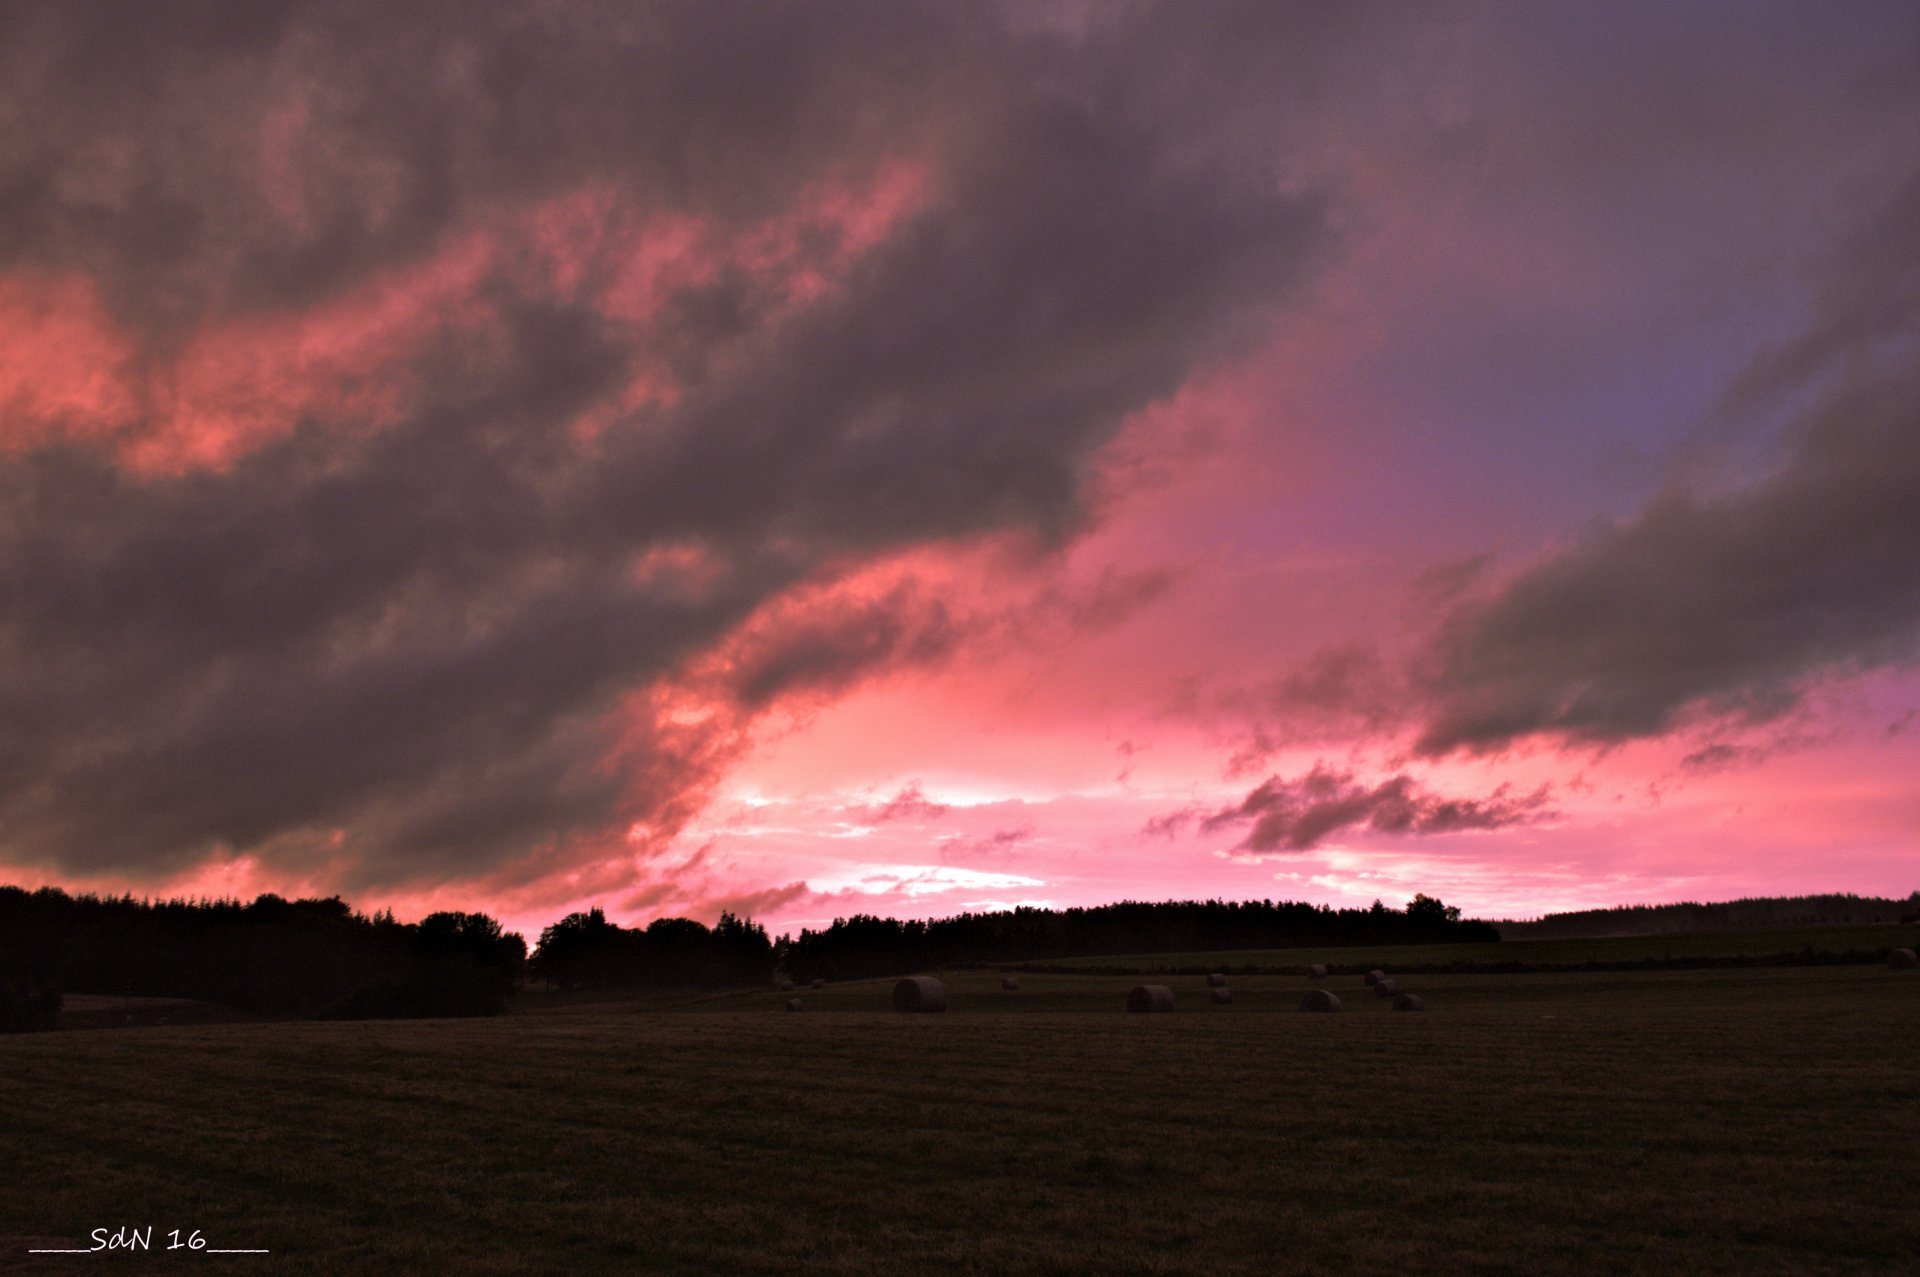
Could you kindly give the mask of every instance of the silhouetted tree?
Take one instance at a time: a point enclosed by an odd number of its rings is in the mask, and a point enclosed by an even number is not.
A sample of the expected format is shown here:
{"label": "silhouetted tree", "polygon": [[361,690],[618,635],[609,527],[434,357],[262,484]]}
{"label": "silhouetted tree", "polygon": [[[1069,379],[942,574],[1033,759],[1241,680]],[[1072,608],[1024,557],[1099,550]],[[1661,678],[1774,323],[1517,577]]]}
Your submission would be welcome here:
{"label": "silhouetted tree", "polygon": [[765,928],[748,920],[744,920],[724,911],[712,932],[712,945],[721,981],[730,985],[749,985],[764,984],[772,977],[775,967],[774,949]]}
{"label": "silhouetted tree", "polygon": [[579,986],[602,987],[637,982],[636,947],[625,930],[607,920],[602,909],[596,907],[585,913],[575,912],[544,929],[530,964],[535,974],[565,989]]}
{"label": "silhouetted tree", "polygon": [[534,973],[563,987],[664,986],[699,987],[764,983],[771,976],[774,963],[773,946],[763,928],[725,913],[715,929],[685,918],[660,918],[644,929],[628,929],[609,922],[600,908],[573,913],[545,929],[528,966]]}
{"label": "silhouetted tree", "polygon": [[1428,928],[1443,929],[1450,924],[1457,924],[1460,920],[1460,909],[1446,905],[1438,899],[1417,893],[1407,907],[1406,912],[1409,919],[1417,926]]}

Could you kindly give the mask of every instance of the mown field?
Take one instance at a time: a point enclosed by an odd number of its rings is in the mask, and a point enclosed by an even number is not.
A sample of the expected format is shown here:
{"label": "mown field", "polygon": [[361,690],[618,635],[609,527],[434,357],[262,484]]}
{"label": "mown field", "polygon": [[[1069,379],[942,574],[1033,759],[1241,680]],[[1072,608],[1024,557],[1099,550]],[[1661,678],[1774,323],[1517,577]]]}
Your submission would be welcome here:
{"label": "mown field", "polygon": [[1748,958],[1754,959],[1883,955],[1888,949],[1920,945],[1920,926],[1888,924],[1816,926],[1599,938],[1517,940],[1479,944],[1334,947],[1181,952],[1059,959],[1018,965],[1030,968],[1085,970],[1124,970],[1139,973],[1218,970],[1295,970],[1311,963],[1327,963],[1342,967],[1519,963],[1527,967]]}
{"label": "mown field", "polygon": [[[881,980],[802,991],[799,1015],[777,994],[565,1007],[493,1020],[171,1026],[0,1038],[0,1271],[863,1273],[1912,1273],[1920,1245],[1912,1153],[1920,1126],[1920,974],[1861,966],[1409,978],[1431,1011],[1393,1014],[1353,976],[1329,980],[1349,1009],[1332,1017],[1298,1014],[1299,978],[1240,978],[1232,1005],[1211,1005],[1198,978],[1177,979],[1174,1015],[1125,1015],[1126,977],[1028,975],[1008,994],[993,973],[952,974],[948,1015],[893,1015]],[[272,1255],[25,1256],[31,1238],[83,1244],[95,1227],[197,1228],[212,1246],[270,1248]]]}

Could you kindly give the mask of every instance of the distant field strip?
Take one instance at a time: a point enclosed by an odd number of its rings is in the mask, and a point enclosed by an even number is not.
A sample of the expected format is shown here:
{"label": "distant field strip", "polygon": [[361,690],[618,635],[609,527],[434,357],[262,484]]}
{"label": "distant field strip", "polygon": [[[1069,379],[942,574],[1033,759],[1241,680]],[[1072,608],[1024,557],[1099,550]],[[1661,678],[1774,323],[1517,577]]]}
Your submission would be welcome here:
{"label": "distant field strip", "polygon": [[1050,959],[1005,964],[1009,969],[1075,971],[1107,974],[1228,971],[1297,972],[1309,964],[1322,963],[1347,971],[1383,966],[1406,970],[1475,970],[1576,968],[1605,964],[1712,965],[1715,961],[1846,962],[1878,962],[1892,948],[1920,945],[1920,925],[1861,925],[1855,926],[1805,927],[1584,939],[1522,940],[1479,944],[1319,947],[1253,950],[1192,951]]}
{"label": "distant field strip", "polygon": [[1913,1115],[1920,1112],[1920,975],[1859,966],[1690,972],[1408,978],[1432,1010],[1394,1014],[1353,976],[1325,981],[1349,1006],[1341,1015],[1298,1015],[1298,976],[1234,978],[1231,1005],[1211,1004],[1203,980],[1173,977],[1174,1015],[1126,1015],[1127,978],[1035,974],[1007,992],[991,972],[949,974],[947,1015],[892,1015],[887,980],[805,989],[799,1015],[772,989],[654,1011],[591,1009],[488,1020],[177,1026],[0,1038],[1,1239],[72,1245],[118,1223],[199,1230],[211,1246],[271,1248],[272,1273],[449,1272],[1200,1274],[1901,1273],[1920,1250],[1911,1174]]}

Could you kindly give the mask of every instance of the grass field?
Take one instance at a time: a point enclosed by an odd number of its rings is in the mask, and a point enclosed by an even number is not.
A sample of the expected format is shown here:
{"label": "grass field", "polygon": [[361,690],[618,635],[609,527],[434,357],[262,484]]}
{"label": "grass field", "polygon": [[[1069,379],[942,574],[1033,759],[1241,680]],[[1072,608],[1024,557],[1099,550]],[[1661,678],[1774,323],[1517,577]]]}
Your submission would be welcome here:
{"label": "grass field", "polygon": [[1888,924],[1817,926],[1600,938],[1520,940],[1480,944],[1331,947],[1163,953],[1062,959],[1014,965],[1031,968],[1147,973],[1254,970],[1295,971],[1313,962],[1343,967],[1518,963],[1528,966],[1577,966],[1581,964],[1710,959],[1796,957],[1810,952],[1819,955],[1883,955],[1887,949],[1920,945],[1920,926]]}
{"label": "grass field", "polygon": [[[885,981],[803,991],[801,1015],[772,992],[663,1003],[566,1007],[494,1020],[169,1026],[0,1038],[0,1271],[995,1273],[1701,1273],[1912,1272],[1920,1241],[1911,1167],[1920,1117],[1920,974],[1848,966],[1647,973],[1447,976],[1408,980],[1433,1008],[1424,1015],[1393,1014],[1353,976],[1330,980],[1349,1008],[1335,1017],[1297,1014],[1298,978],[1236,979],[1232,1005],[1211,1005],[1198,979],[1177,980],[1173,1016],[1121,1013],[1128,978],[1030,975],[1008,994],[991,972],[950,975],[953,1009],[944,1017],[890,1014]],[[269,1248],[271,1255],[26,1256],[28,1245],[74,1244],[121,1225],[199,1231],[212,1247]]]}

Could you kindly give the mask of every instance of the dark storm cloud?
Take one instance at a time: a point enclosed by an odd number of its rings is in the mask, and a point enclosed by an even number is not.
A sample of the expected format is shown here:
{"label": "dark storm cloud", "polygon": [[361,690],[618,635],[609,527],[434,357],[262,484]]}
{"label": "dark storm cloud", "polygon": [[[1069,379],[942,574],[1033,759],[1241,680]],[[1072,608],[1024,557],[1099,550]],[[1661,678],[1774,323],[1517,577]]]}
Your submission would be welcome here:
{"label": "dark storm cloud", "polygon": [[[504,257],[458,303],[462,322],[403,356],[416,387],[378,428],[318,411],[217,469],[135,472],[102,447],[67,442],[0,455],[0,829],[9,856],[80,872],[178,868],[217,848],[339,864],[349,884],[478,873],[579,830],[683,818],[726,753],[695,725],[631,722],[621,701],[699,660],[771,601],[904,547],[1013,528],[1057,544],[1081,526],[1087,461],[1121,421],[1254,333],[1324,239],[1320,199],[1284,190],[1269,154],[1214,128],[1338,37],[1258,6],[1201,11],[1169,29],[1153,6],[1110,13],[1088,35],[1003,25],[1000,10],[968,4],[382,5],[253,3],[0,8],[0,269],[90,277],[153,385],[193,339],[256,316],[264,323],[431,259],[457,237],[581,188],[609,192],[623,216],[677,215],[744,228],[792,210],[818,182],[859,182],[896,155],[927,166],[926,199],[816,300],[794,307],[793,275],[833,256],[835,228],[818,227],[784,267],[727,267],[671,290],[645,324],[609,317],[587,286],[540,288]],[[939,656],[953,639],[937,603],[797,612],[782,633],[751,629],[720,692],[748,715],[789,694],[844,689],[873,667]],[[671,402],[619,412],[589,448],[570,429],[647,366],[674,377]],[[668,588],[638,569],[650,551],[692,545],[707,568],[698,589]],[[1241,47],[1225,82],[1194,56],[1193,43]]]}
{"label": "dark storm cloud", "polygon": [[1341,829],[1362,828],[1383,834],[1429,834],[1496,829],[1549,817],[1547,790],[1516,796],[1504,785],[1486,799],[1452,799],[1433,794],[1402,773],[1372,787],[1356,783],[1352,775],[1317,764],[1308,775],[1291,781],[1275,776],[1262,783],[1239,804],[1216,812],[1202,820],[1201,828],[1208,831],[1252,822],[1240,847],[1253,852],[1307,851]]}
{"label": "dark storm cloud", "polygon": [[840,692],[862,677],[889,666],[928,664],[950,653],[963,633],[941,601],[922,597],[909,587],[899,587],[877,600],[832,600],[823,606],[799,606],[790,617],[777,610],[730,655],[724,682],[732,699],[751,711],[796,694],[827,695]]}
{"label": "dark storm cloud", "polygon": [[[898,140],[884,107],[904,106],[907,126],[927,121],[910,96],[965,91],[941,66],[1012,54],[949,6],[866,4],[469,4],[225,0],[169,5],[5,6],[0,15],[8,114],[31,128],[9,130],[0,168],[0,245],[14,262],[85,264],[127,312],[156,323],[187,323],[210,307],[298,305],[425,251],[447,230],[474,223],[500,204],[568,187],[591,175],[637,205],[748,219],[782,204],[795,185]],[[274,216],[276,175],[306,207],[299,219]],[[262,169],[262,152],[284,149],[284,174]]]}
{"label": "dark storm cloud", "polygon": [[1914,662],[1920,650],[1920,254],[1920,181],[1885,214],[1875,218],[1837,262],[1821,313],[1802,338],[1761,356],[1730,398],[1749,413],[1782,404],[1796,415],[1785,459],[1759,480],[1719,491],[1676,480],[1633,519],[1595,532],[1450,615],[1414,672],[1414,695],[1427,709],[1417,748],[1425,754],[1496,750],[1534,734],[1599,745],[1664,734],[1696,720],[1766,722],[1793,708],[1816,681]]}

